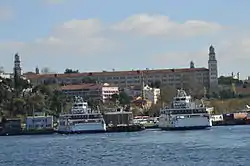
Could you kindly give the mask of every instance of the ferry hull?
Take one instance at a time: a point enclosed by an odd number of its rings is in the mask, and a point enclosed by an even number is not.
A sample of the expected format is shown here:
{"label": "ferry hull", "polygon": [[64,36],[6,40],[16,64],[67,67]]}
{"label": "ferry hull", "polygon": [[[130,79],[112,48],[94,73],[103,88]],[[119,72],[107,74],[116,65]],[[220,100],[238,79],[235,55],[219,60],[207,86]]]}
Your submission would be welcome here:
{"label": "ferry hull", "polygon": [[90,134],[103,133],[107,131],[104,130],[81,130],[77,131],[57,131],[57,133],[62,134]]}
{"label": "ferry hull", "polygon": [[164,130],[197,130],[211,128],[212,126],[212,121],[206,117],[199,116],[201,117],[193,117],[185,118],[170,120],[171,121],[165,120],[160,120],[159,124],[159,128],[163,129]]}
{"label": "ferry hull", "polygon": [[212,127],[210,126],[189,126],[185,127],[164,127],[160,129],[165,130],[172,131],[175,130],[198,130],[209,129]]}
{"label": "ferry hull", "polygon": [[80,133],[78,134],[83,133],[101,133],[106,131],[106,125],[102,123],[83,123],[81,124],[76,125],[61,127],[59,126],[57,133],[58,131],[58,133],[67,134]]}

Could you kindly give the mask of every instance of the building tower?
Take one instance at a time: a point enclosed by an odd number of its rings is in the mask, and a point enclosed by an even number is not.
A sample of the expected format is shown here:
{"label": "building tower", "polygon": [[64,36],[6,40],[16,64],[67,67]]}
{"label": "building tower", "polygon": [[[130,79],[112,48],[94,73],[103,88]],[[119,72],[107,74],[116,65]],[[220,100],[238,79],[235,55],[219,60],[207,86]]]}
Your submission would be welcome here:
{"label": "building tower", "polygon": [[37,74],[41,74],[40,73],[38,66],[37,66],[35,70],[36,75]]}
{"label": "building tower", "polygon": [[14,75],[17,75],[15,76],[20,77],[22,73],[21,64],[20,58],[17,52],[14,57]]}
{"label": "building tower", "polygon": [[190,68],[195,68],[194,62],[192,60],[190,63]]}
{"label": "building tower", "polygon": [[209,48],[209,58],[208,62],[209,76],[209,81],[210,93],[214,93],[215,92],[216,94],[218,87],[218,70],[216,56],[214,55],[216,55],[214,47],[211,45]]}

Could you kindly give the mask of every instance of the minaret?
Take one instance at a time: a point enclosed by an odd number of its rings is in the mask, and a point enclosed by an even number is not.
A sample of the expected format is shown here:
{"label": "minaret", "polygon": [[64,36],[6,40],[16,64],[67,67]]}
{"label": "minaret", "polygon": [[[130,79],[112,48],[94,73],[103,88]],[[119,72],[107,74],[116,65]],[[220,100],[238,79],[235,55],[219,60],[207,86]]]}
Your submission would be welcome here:
{"label": "minaret", "polygon": [[217,92],[218,84],[218,71],[217,62],[215,54],[216,54],[215,51],[214,47],[211,45],[209,48],[209,58],[208,62],[209,76],[209,81],[210,93]]}
{"label": "minaret", "polygon": [[145,93],[144,86],[145,88],[144,75],[142,70],[141,75],[141,89],[142,93],[141,91],[142,95],[141,93],[142,100],[145,100]]}
{"label": "minaret", "polygon": [[14,75],[17,75],[15,76],[20,77],[22,73],[21,64],[20,58],[17,52],[14,57]]}
{"label": "minaret", "polygon": [[38,66],[37,66],[35,70],[36,75],[37,74],[41,74],[40,73]]}
{"label": "minaret", "polygon": [[195,68],[194,63],[192,60],[190,63],[190,68]]}

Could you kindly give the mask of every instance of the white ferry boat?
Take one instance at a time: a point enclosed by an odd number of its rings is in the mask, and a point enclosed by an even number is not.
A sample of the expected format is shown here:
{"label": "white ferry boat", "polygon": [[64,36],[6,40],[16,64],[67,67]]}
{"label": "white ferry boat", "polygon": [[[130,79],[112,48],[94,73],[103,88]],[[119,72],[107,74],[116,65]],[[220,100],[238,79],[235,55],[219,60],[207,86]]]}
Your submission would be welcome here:
{"label": "white ferry boat", "polygon": [[209,113],[208,112],[206,107],[202,104],[198,106],[193,102],[191,100],[191,96],[188,96],[184,90],[178,90],[177,96],[175,97],[174,98],[172,102],[171,107],[166,107],[160,110],[160,114],[158,126],[162,129],[165,130],[185,130],[200,129],[204,129],[212,127],[212,121]]}
{"label": "white ferry boat", "polygon": [[60,114],[59,118],[58,127],[58,133],[92,133],[105,132],[106,130],[106,125],[102,115],[99,110],[93,110],[89,108],[87,102],[86,102],[80,97],[76,97],[72,106],[71,110],[69,114]]}

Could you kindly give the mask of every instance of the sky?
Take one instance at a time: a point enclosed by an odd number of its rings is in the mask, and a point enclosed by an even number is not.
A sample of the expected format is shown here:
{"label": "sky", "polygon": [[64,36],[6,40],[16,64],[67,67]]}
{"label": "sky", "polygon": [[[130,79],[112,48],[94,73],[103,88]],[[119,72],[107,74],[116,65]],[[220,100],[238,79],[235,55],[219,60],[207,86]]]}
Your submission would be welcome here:
{"label": "sky", "polygon": [[218,61],[219,75],[231,75],[232,72],[241,74],[241,79],[245,79],[250,73],[249,67],[250,61],[250,22],[248,21],[250,1],[246,0],[237,1],[231,0],[212,0],[208,1],[194,0],[156,0],[128,0],[124,1],[110,0],[24,0],[0,0],[0,66],[3,66],[6,72],[11,72],[13,67],[13,58],[15,53],[20,54],[23,72],[34,71],[37,66],[41,69],[47,67],[54,72],[63,72],[66,68],[77,69],[82,72],[89,71],[118,70],[174,68],[188,68],[191,60],[195,62],[195,67],[208,67],[208,49],[211,44],[215,47],[216,57]]}

